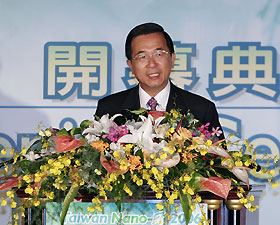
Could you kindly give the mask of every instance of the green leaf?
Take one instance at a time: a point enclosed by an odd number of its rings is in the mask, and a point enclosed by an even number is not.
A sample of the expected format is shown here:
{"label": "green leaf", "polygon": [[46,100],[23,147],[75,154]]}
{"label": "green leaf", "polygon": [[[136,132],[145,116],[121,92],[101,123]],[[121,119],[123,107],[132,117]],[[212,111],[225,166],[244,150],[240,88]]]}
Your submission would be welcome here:
{"label": "green leaf", "polygon": [[34,174],[38,171],[39,171],[40,166],[46,163],[44,162],[46,161],[35,161],[35,162],[27,160],[21,160],[20,162],[20,166],[21,170],[22,170],[27,174]]}
{"label": "green leaf", "polygon": [[225,168],[214,168],[216,172],[217,173],[221,175],[221,177],[226,178],[224,179],[230,178],[234,179],[238,181],[239,181],[241,180],[237,178],[229,169]]}
{"label": "green leaf", "polygon": [[144,163],[144,156],[142,150],[138,150],[135,154],[135,155],[140,157],[141,158],[141,162]]}
{"label": "green leaf", "polygon": [[177,166],[180,170],[184,170],[188,168],[188,165],[187,164],[182,162],[181,160],[177,165],[176,168]]}
{"label": "green leaf", "polygon": [[192,202],[192,198],[191,195],[187,194],[184,194],[181,189],[181,187],[179,193],[181,203],[185,218],[186,224],[187,225],[188,225],[191,218],[192,213],[191,206]]}
{"label": "green leaf", "polygon": [[148,110],[144,108],[139,108],[141,109],[135,110],[130,111],[135,114],[142,114]]}
{"label": "green leaf", "polygon": [[80,123],[80,128],[83,130],[87,128],[88,128],[91,123],[89,120],[85,120]]}
{"label": "green leaf", "polygon": [[71,129],[70,134],[72,136],[76,135],[77,134],[81,134],[81,130],[82,129],[78,128],[75,127]]}
{"label": "green leaf", "polygon": [[65,135],[70,136],[68,132],[67,132],[65,128],[57,132],[56,136],[61,135]]}
{"label": "green leaf", "polygon": [[61,217],[60,219],[61,225],[64,225],[64,220],[68,210],[71,202],[73,201],[77,194],[80,186],[76,184],[72,184],[72,185],[64,200],[62,210]]}
{"label": "green leaf", "polygon": [[202,176],[200,173],[196,172],[192,175],[192,178],[189,182],[189,186],[195,188],[193,189],[198,191],[199,189],[200,184],[199,183],[197,178],[199,177],[203,177]]}
{"label": "green leaf", "polygon": [[246,162],[244,161],[248,160],[252,158],[252,156],[247,154],[243,154],[242,158],[241,156],[242,161]]}

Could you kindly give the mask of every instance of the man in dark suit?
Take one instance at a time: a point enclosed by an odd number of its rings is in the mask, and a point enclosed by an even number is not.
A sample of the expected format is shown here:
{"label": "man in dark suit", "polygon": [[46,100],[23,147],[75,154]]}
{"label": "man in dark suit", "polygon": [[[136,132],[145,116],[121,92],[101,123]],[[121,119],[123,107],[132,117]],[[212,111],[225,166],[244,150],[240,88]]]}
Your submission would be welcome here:
{"label": "man in dark suit", "polygon": [[[153,23],[146,23],[137,26],[131,30],[126,39],[126,51],[127,63],[139,83],[136,87],[111,95],[99,100],[96,113],[99,117],[107,113],[111,116],[115,114],[123,112],[123,110],[134,110],[142,107],[154,110],[169,111],[173,108],[180,109],[182,114],[186,114],[188,110],[203,124],[210,123],[209,128],[221,127],[215,105],[210,101],[200,96],[181,89],[175,86],[169,79],[170,73],[176,57],[174,51],[174,46],[171,38],[160,25]],[[219,136],[222,140],[223,135]]]}

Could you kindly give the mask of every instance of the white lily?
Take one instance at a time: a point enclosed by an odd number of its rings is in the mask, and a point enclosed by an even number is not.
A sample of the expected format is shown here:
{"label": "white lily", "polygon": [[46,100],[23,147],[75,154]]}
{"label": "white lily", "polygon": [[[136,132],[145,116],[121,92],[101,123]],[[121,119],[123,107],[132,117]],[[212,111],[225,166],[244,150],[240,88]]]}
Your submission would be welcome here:
{"label": "white lily", "polygon": [[27,154],[23,154],[23,156],[25,156],[27,160],[34,162],[35,160],[41,157],[40,155],[36,154],[32,151]]}
{"label": "white lily", "polygon": [[127,134],[121,137],[118,141],[120,143],[131,143],[136,144],[148,154],[150,154],[154,152],[157,152],[157,148],[158,144],[153,142],[153,138],[157,136],[154,132],[154,128],[153,123],[156,122],[158,123],[159,120],[154,121],[153,117],[149,114],[148,117],[140,116],[142,123],[138,123],[137,126],[141,126],[136,129],[134,125],[129,125],[128,128],[129,129],[131,134]]}
{"label": "white lily", "polygon": [[90,127],[86,129],[83,131],[83,135],[87,134],[86,135],[85,137],[89,143],[99,140],[99,136],[103,133],[109,133],[109,130],[111,126],[115,126],[116,125],[114,121],[115,118],[119,116],[121,116],[121,114],[117,114],[110,118],[109,119],[109,114],[106,114],[101,117],[99,121],[95,120],[91,121]]}
{"label": "white lily", "polygon": [[110,142],[110,149],[114,151],[119,152],[120,156],[120,159],[125,159],[126,157],[126,155],[124,150],[125,148],[120,144],[122,143],[116,143],[112,142],[111,144]]}
{"label": "white lily", "polygon": [[166,151],[164,150],[166,145],[167,145],[167,142],[164,140],[160,141],[162,142],[156,143],[154,141],[153,145],[154,143],[153,147],[155,151],[156,152],[160,153],[161,152]]}
{"label": "white lily", "polygon": [[136,128],[132,125],[129,125],[128,128],[129,129],[131,134],[127,134],[122,137],[117,141],[120,143],[130,143],[139,144],[143,147],[146,146],[150,148],[152,145],[152,137],[151,139],[152,131],[152,121],[150,115],[147,119],[140,116],[140,117],[142,120],[142,125],[138,124],[141,126],[137,129],[134,129]]}
{"label": "white lily", "polygon": [[161,124],[156,127],[155,128],[155,132],[157,136],[157,137],[162,139],[165,138],[165,135],[167,131],[170,127],[165,124]]}
{"label": "white lily", "polygon": [[155,127],[158,127],[162,121],[165,117],[159,117],[154,121]]}

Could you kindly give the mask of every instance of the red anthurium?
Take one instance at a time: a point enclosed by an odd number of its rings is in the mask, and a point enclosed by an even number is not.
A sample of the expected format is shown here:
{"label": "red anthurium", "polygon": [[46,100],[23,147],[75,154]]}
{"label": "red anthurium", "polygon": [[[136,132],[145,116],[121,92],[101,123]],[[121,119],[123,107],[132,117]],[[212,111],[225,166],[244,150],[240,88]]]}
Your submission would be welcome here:
{"label": "red anthurium", "polygon": [[218,177],[213,177],[207,178],[201,177],[199,178],[198,178],[200,182],[200,190],[203,191],[208,191],[213,193],[225,199],[226,199],[230,190],[231,184],[231,180],[229,179],[225,179]]}
{"label": "red anthurium", "polygon": [[59,135],[55,137],[55,142],[58,154],[62,152],[65,152],[76,149],[77,148],[85,145],[84,141],[75,139],[74,137],[65,135]]}
{"label": "red anthurium", "polygon": [[149,114],[155,119],[156,119],[160,117],[164,117],[167,112],[165,111],[149,111],[148,114]]}
{"label": "red anthurium", "polygon": [[113,160],[108,161],[105,156],[104,157],[101,153],[100,157],[100,161],[103,167],[110,173],[117,173],[121,174],[127,172],[127,170],[122,170],[121,171],[120,166],[118,162],[114,162]]}
{"label": "red anthurium", "polygon": [[18,185],[20,179],[21,181],[22,179],[23,178],[9,177],[4,177],[0,178],[0,180],[9,180],[5,182],[0,184],[0,190],[2,190],[14,187]]}

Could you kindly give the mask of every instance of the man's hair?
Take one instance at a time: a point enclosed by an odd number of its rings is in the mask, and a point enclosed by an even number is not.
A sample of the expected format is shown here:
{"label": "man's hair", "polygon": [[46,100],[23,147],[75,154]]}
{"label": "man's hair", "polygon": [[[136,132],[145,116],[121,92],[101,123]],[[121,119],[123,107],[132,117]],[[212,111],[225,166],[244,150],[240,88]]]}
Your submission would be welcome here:
{"label": "man's hair", "polygon": [[132,57],[132,47],[131,45],[134,38],[138,36],[143,35],[154,33],[162,33],[166,41],[166,43],[170,53],[174,53],[174,47],[173,42],[171,38],[168,33],[164,31],[163,27],[158,24],[154,23],[143,23],[145,24],[141,24],[133,28],[129,33],[126,39],[125,48],[125,53],[128,60],[130,60]]}

